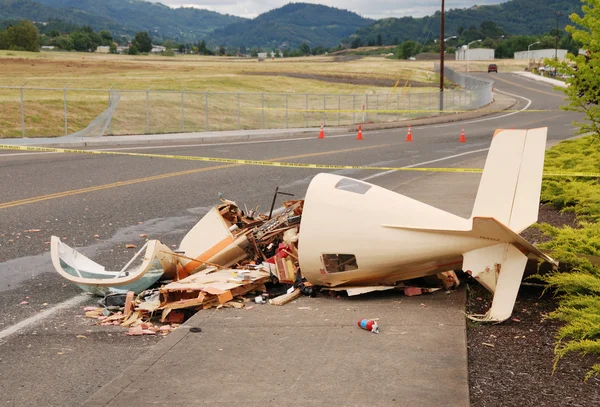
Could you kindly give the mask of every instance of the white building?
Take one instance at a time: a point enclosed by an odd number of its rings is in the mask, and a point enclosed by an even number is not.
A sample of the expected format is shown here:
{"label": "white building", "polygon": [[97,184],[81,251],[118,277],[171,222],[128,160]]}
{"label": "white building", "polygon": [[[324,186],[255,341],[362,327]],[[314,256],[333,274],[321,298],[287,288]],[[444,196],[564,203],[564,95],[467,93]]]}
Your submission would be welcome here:
{"label": "white building", "polygon": [[258,61],[262,61],[266,59],[267,57],[267,53],[265,52],[260,52],[262,53],[258,53]]}
{"label": "white building", "polygon": [[166,51],[166,47],[157,45],[152,45],[151,53],[161,53]]}
{"label": "white building", "polygon": [[96,50],[97,53],[109,53],[110,51],[110,46],[98,46]]}
{"label": "white building", "polygon": [[538,60],[546,58],[553,59],[555,56],[559,59],[565,59],[568,50],[562,49],[554,50],[556,49],[536,49],[538,50],[520,51],[514,53],[514,59],[519,59],[523,60],[532,59]]}
{"label": "white building", "polygon": [[456,60],[467,60],[471,61],[486,60],[495,60],[495,49],[479,48],[469,48],[468,51],[466,46],[464,46],[455,52]]}

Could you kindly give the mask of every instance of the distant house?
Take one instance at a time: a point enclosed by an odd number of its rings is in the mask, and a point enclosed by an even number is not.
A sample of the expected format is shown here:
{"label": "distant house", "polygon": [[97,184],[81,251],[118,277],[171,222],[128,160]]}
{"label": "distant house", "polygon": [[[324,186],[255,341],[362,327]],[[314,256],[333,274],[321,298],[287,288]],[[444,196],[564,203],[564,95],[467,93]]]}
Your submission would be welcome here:
{"label": "distant house", "polygon": [[96,50],[97,53],[109,53],[110,51],[110,46],[98,46]]}
{"label": "distant house", "polygon": [[117,49],[117,53],[122,54],[126,54],[128,52],[129,48],[129,46],[118,46]]}
{"label": "distant house", "polygon": [[536,49],[538,50],[520,51],[514,53],[514,59],[535,59],[537,60],[547,58],[554,58],[556,54],[558,59],[565,59],[568,50],[562,49],[554,50],[556,49]]}
{"label": "distant house", "polygon": [[472,49],[472,48],[467,49],[465,45],[461,49],[457,50],[455,54],[456,60],[467,60],[471,61],[484,60],[494,60],[495,56],[495,49],[479,48]]}
{"label": "distant house", "polygon": [[151,51],[151,53],[161,53],[166,51],[166,47],[161,46],[157,45],[153,45]]}
{"label": "distant house", "polygon": [[265,52],[261,52],[263,53],[258,53],[258,61],[264,61],[267,57],[267,53]]}
{"label": "distant house", "polygon": [[41,46],[41,50],[46,50],[48,51],[53,50],[57,47],[53,46]]}

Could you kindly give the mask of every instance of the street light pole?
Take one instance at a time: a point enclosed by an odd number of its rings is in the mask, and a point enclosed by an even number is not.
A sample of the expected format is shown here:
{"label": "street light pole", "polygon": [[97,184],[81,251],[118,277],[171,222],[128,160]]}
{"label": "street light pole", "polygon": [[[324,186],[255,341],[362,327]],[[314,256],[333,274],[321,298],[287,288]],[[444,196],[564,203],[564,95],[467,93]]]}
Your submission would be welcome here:
{"label": "street light pole", "polygon": [[529,45],[528,44],[527,59],[529,65],[530,55],[530,47],[533,45],[541,43],[539,42],[541,41],[537,41],[533,43]]}
{"label": "street light pole", "polygon": [[440,95],[439,106],[440,114],[443,110],[443,102],[444,80],[444,43],[445,45],[444,36],[444,0],[441,0],[441,12],[440,35],[440,85],[439,83],[440,91]]}
{"label": "street light pole", "polygon": [[470,70],[470,63],[469,46],[472,44],[476,42],[480,42],[483,40],[479,39],[471,42],[467,44],[467,72],[471,71]]}
{"label": "street light pole", "polygon": [[556,31],[555,50],[555,60],[557,60],[557,50],[558,46],[559,28],[559,17],[563,14],[559,11],[558,10],[557,15]]}

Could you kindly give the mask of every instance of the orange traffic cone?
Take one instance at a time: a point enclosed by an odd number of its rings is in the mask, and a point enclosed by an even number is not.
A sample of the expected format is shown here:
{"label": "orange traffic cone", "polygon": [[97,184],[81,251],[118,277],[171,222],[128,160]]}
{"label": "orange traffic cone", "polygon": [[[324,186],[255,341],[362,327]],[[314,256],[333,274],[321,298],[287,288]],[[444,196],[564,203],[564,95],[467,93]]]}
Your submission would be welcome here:
{"label": "orange traffic cone", "polygon": [[319,136],[318,138],[321,139],[325,138],[323,126],[323,124],[321,124]]}
{"label": "orange traffic cone", "polygon": [[358,129],[357,140],[363,140],[362,131],[362,126],[360,125],[359,124]]}
{"label": "orange traffic cone", "polygon": [[412,133],[410,125],[409,124],[408,131],[406,138],[406,141],[409,142],[413,141],[412,137]]}
{"label": "orange traffic cone", "polygon": [[459,142],[466,142],[466,139],[464,131],[464,127],[463,125],[461,132],[459,140]]}

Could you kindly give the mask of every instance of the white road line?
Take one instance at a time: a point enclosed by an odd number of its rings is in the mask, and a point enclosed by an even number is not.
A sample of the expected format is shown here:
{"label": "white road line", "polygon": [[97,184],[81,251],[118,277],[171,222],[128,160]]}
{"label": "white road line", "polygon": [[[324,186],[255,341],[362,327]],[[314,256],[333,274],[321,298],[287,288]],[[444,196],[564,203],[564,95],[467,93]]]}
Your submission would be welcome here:
{"label": "white road line", "polygon": [[[420,163],[409,165],[400,168],[412,168],[424,165],[442,161],[467,155],[482,152],[489,151],[489,147],[484,149],[482,149],[465,152],[458,154],[440,158]],[[384,175],[400,172],[397,170],[391,170],[387,171],[381,172],[365,177],[360,179],[364,181],[370,180]]]}
{"label": "white road line", "polygon": [[63,302],[58,304],[53,307],[48,309],[7,328],[1,331],[0,332],[0,340],[18,332],[19,331],[44,319],[50,316],[58,311],[77,305],[85,301],[90,298],[87,294],[81,294]]}
{"label": "white road line", "polygon": [[435,128],[446,127],[459,124],[461,125],[481,122],[499,119],[514,115],[522,112],[528,109],[531,104],[532,104],[532,100],[528,99],[528,98],[507,92],[496,89],[494,91],[501,93],[526,100],[528,102],[525,107],[517,111],[509,113],[499,116],[489,117],[477,120],[465,121],[456,122],[454,123],[441,125],[423,126],[424,128],[431,127]]}

